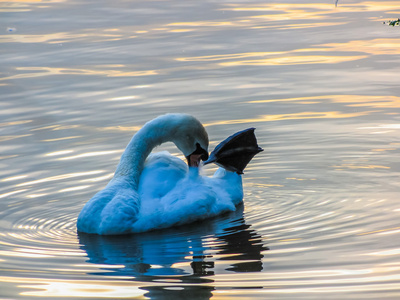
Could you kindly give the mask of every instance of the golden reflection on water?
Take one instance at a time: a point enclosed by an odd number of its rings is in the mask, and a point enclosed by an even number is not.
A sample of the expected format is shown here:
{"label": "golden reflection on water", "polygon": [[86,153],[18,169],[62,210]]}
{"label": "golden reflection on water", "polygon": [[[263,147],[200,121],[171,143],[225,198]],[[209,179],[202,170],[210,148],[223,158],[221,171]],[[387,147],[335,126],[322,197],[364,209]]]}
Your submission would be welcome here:
{"label": "golden reflection on water", "polygon": [[[48,258],[53,257],[68,256],[79,257],[83,256],[82,252],[78,250],[55,249],[47,248],[27,248],[29,247],[22,248],[16,247],[11,250],[13,251],[0,250],[0,256],[18,257],[39,258]],[[9,236],[12,236],[20,241],[25,239],[29,242],[32,237],[22,235],[14,234],[9,234]],[[25,229],[38,230],[36,225],[31,226],[25,225],[19,225],[18,228],[21,229]]]}
{"label": "golden reflection on water", "polygon": [[299,97],[291,98],[273,99],[259,100],[249,101],[246,103],[260,103],[283,102],[298,102],[311,101],[315,102],[320,103],[324,101],[329,101],[335,103],[345,103],[349,106],[357,107],[358,106],[364,106],[378,108],[400,108],[400,97],[396,96],[382,95],[383,96],[360,95],[354,95],[346,94],[344,95],[323,95],[319,96]]}
{"label": "golden reflection on water", "polygon": [[67,137],[58,138],[50,139],[45,139],[41,141],[43,142],[51,142],[60,141],[72,139],[82,138],[82,136],[69,136]]}
{"label": "golden reflection on water", "polygon": [[[227,67],[245,65],[250,65],[254,66],[261,65],[287,65],[310,64],[333,64],[356,60],[364,59],[368,55],[322,55],[318,54],[312,55],[308,54],[313,51],[320,53],[321,49],[314,48],[316,49],[297,49],[292,51],[276,52],[259,52],[237,53],[222,55],[203,56],[195,57],[182,57],[175,59],[178,61],[210,61],[227,60],[254,57],[261,57],[257,59],[237,60],[226,62],[219,62],[217,65]],[[294,53],[299,53],[301,52],[308,53],[305,55],[294,55]]]}
{"label": "golden reflection on water", "polygon": [[12,195],[27,191],[26,189],[21,189],[23,190],[18,190],[14,191],[1,194],[0,195],[0,199],[3,198],[5,198]]}
{"label": "golden reflection on water", "polygon": [[286,65],[311,64],[331,64],[344,62],[366,58],[366,56],[332,56],[324,55],[326,56],[318,55],[309,55],[305,56],[288,56],[273,58],[253,60],[249,60],[239,61],[220,63],[219,65],[229,67],[230,66],[251,65],[249,66]]}
{"label": "golden reflection on water", "polygon": [[107,33],[100,34],[95,32],[81,33],[58,32],[56,33],[37,35],[18,34],[6,35],[0,35],[0,43],[38,43],[59,44],[66,43],[70,41],[83,40],[90,38],[91,39],[97,37],[103,40],[116,40],[121,38],[121,35],[111,34],[105,34]]}
{"label": "golden reflection on water", "polygon": [[[260,276],[262,276],[265,283],[264,289],[260,291],[264,294],[272,293],[287,294],[296,294],[304,292],[317,292],[322,293],[337,292],[337,282],[341,283],[340,292],[355,292],[360,291],[360,284],[363,292],[374,291],[386,291],[386,296],[398,290],[398,281],[400,277],[399,273],[400,269],[397,265],[390,267],[375,267],[360,269],[353,269],[349,268],[326,270],[310,270],[289,272],[273,272],[263,273],[259,275],[250,274],[246,274],[246,281],[241,278],[234,279],[227,275],[216,275],[215,287],[223,286],[229,283],[230,286],[257,286],[257,282],[261,280]],[[313,279],[311,284],[309,278]],[[318,297],[322,297],[320,293]]]}
{"label": "golden reflection on water", "polygon": [[384,256],[399,255],[400,253],[400,248],[396,249],[394,249],[381,251],[370,253],[367,255],[380,256]]}
{"label": "golden reflection on water", "polygon": [[13,249],[13,251],[6,251],[0,250],[0,255],[3,256],[8,257],[6,256],[13,257],[18,257],[35,258],[47,258],[52,257],[52,256],[44,254],[45,253],[32,253],[22,252],[18,249]]}
{"label": "golden reflection on water", "polygon": [[[160,32],[181,33],[210,28],[214,30],[227,27],[244,27],[258,29],[266,28],[283,29],[291,29],[337,25],[345,23],[335,22],[301,23],[275,24],[271,21],[299,20],[317,20],[327,18],[326,14],[331,14],[330,20],[334,20],[336,13],[359,11],[389,11],[393,9],[398,9],[398,3],[394,1],[376,2],[377,1],[352,4],[341,3],[340,7],[336,9],[332,3],[313,3],[307,4],[285,3],[276,3],[256,5],[229,4],[220,10],[228,10],[246,13],[257,13],[265,11],[270,13],[265,15],[252,15],[231,20],[211,21],[179,22],[168,23],[144,30],[133,30],[129,27],[121,28],[106,28],[101,32],[90,30],[76,33],[66,32],[61,32],[39,35],[28,35],[16,34],[0,35],[0,41],[9,43],[13,42],[26,43],[49,43],[60,44],[78,40],[97,39],[108,41],[133,38],[126,33],[149,34]],[[363,59],[369,55],[390,54],[395,55],[400,53],[400,40],[393,38],[381,38],[379,39],[350,41],[345,43],[332,43],[316,45],[309,48],[278,52],[242,53],[235,53],[231,54],[193,57],[177,57],[175,61],[219,61],[218,65],[222,67],[245,66],[297,65],[302,64],[334,64]],[[135,77],[156,75],[161,72],[157,70],[144,70],[140,71],[120,70],[126,66],[120,65],[101,70],[80,68],[20,67],[15,69],[24,73],[4,77],[0,80],[6,80],[37,77],[62,74],[116,77]],[[334,52],[335,54],[321,55],[321,52]],[[265,20],[271,22],[265,25]],[[23,3],[28,1],[17,1]],[[354,52],[353,56],[348,54]],[[360,55],[361,51],[365,55]]]}
{"label": "golden reflection on water", "polygon": [[113,69],[107,70],[83,69],[71,68],[63,68],[41,67],[17,67],[16,70],[19,71],[29,71],[29,73],[24,73],[1,78],[0,80],[6,80],[26,78],[39,77],[54,75],[88,75],[95,76],[118,77],[137,77],[144,76],[157,75],[159,71],[153,70],[133,71],[117,70]]}
{"label": "golden reflection on water", "polygon": [[194,22],[184,22],[170,23],[165,26],[173,26],[186,27],[184,26],[193,27],[206,27],[225,26],[230,26],[234,24],[235,23],[229,22],[223,22],[205,21],[198,21]]}
{"label": "golden reflection on water", "polygon": [[0,142],[8,141],[20,138],[31,136],[31,134],[22,134],[24,135],[20,135],[6,136],[0,136]]}
{"label": "golden reflection on water", "polygon": [[400,39],[396,38],[377,38],[379,39],[365,40],[357,40],[351,41],[344,43],[331,43],[319,45],[322,47],[324,46],[328,48],[317,50],[324,51],[340,51],[344,52],[348,51],[355,52],[362,52],[374,55],[385,55],[383,54],[391,55],[395,55],[400,54]]}
{"label": "golden reflection on water", "polygon": [[376,230],[368,232],[360,233],[357,235],[366,235],[382,233],[387,233],[389,232],[394,233],[398,232],[399,229],[400,231],[400,227],[395,227],[393,228],[389,228]]}
{"label": "golden reflection on water", "polygon": [[143,295],[147,292],[141,289],[132,282],[113,280],[112,282],[108,281],[82,280],[64,280],[24,277],[19,278],[13,277],[0,276],[0,281],[8,283],[17,283],[19,288],[28,289],[32,290],[19,293],[21,296],[42,297],[88,297],[99,298],[99,294],[103,298],[129,298],[138,297]]}
{"label": "golden reflection on water", "polygon": [[104,131],[113,131],[111,132],[118,131],[124,131],[135,132],[139,130],[140,130],[141,127],[139,126],[107,126],[109,127],[105,127],[99,128],[99,130]]}
{"label": "golden reflection on water", "polygon": [[12,121],[8,122],[0,123],[0,127],[5,127],[9,126],[20,125],[30,123],[34,121],[32,120],[21,120],[19,121]]}
{"label": "golden reflection on water", "polygon": [[[222,55],[218,55],[194,57],[183,57],[175,59],[178,61],[211,61],[226,60],[255,57],[262,57],[258,59],[246,60],[239,60],[227,62],[220,62],[219,65],[229,67],[229,66],[252,65],[285,65],[308,64],[317,64],[321,63],[330,64],[338,63],[355,60],[366,58],[367,56],[363,55],[343,56],[321,55],[307,55],[301,56],[297,55],[293,55],[290,53],[299,52],[309,52],[314,50],[310,49],[299,49],[294,51],[274,52],[259,52],[239,53]],[[266,56],[271,58],[262,58]]]}
{"label": "golden reflection on water", "polygon": [[18,175],[16,176],[8,177],[1,180],[2,181],[4,182],[13,181],[25,178],[28,176],[26,175]]}
{"label": "golden reflection on water", "polygon": [[[220,55],[216,55],[192,57],[180,57],[175,59],[178,61],[215,61],[234,60],[227,62],[219,62],[219,65],[229,67],[229,66],[252,65],[285,65],[308,64],[333,64],[367,58],[370,55],[396,55],[400,54],[400,39],[388,38],[380,38],[382,39],[362,40],[357,40],[344,43],[333,43],[316,45],[312,47],[296,49],[289,51],[232,53]],[[331,52],[336,54],[343,52],[347,55],[321,55],[320,52]],[[355,54],[349,56],[349,52],[354,52]],[[304,55],[298,55],[298,53],[304,53]],[[359,53],[366,53],[360,56]],[[313,52],[319,54],[312,54]],[[240,59],[247,58],[243,60]]]}
{"label": "golden reflection on water", "polygon": [[222,27],[226,26],[237,27],[248,27],[256,29],[261,28],[291,29],[337,25],[346,23],[321,22],[317,23],[289,24],[284,23],[279,25],[269,24],[265,25],[265,20],[272,21],[303,20],[319,20],[325,18],[327,14],[333,14],[337,12],[332,4],[317,4],[297,4],[293,3],[287,4],[280,4],[272,3],[269,4],[254,6],[250,3],[249,6],[243,6],[243,4],[229,4],[224,7],[219,9],[221,11],[232,11],[248,13],[258,13],[264,11],[270,12],[270,14],[262,15],[247,15],[242,18],[239,18],[228,21],[207,21],[179,22],[166,24],[165,26],[169,27],[173,26],[178,27],[214,27]]}
{"label": "golden reflection on water", "polygon": [[307,23],[293,24],[275,25],[269,26],[271,25],[256,27],[258,26],[251,27],[255,29],[260,28],[273,28],[279,30],[301,29],[318,27],[317,28],[328,26],[332,26],[343,25],[347,24],[347,22],[335,22],[337,23],[329,22],[316,22],[312,23]]}
{"label": "golden reflection on water", "polygon": [[114,173],[110,173],[108,174],[103,176],[97,177],[86,179],[81,180],[81,182],[95,182],[111,179],[113,177]]}
{"label": "golden reflection on water", "polygon": [[9,2],[16,3],[51,3],[60,2],[64,2],[64,0],[0,0],[0,3],[11,3]]}
{"label": "golden reflection on water", "polygon": [[98,174],[103,173],[105,172],[102,170],[95,170],[97,171],[80,172],[76,173],[72,173],[60,175],[53,176],[36,180],[32,181],[24,182],[16,185],[16,187],[34,185],[46,182],[56,181],[73,178]]}
{"label": "golden reflection on water", "polygon": [[0,156],[0,160],[2,160],[16,157],[19,155],[6,155],[4,156]]}
{"label": "golden reflection on water", "polygon": [[204,125],[207,126],[223,125],[236,124],[267,122],[285,120],[313,119],[332,119],[351,118],[360,116],[367,115],[372,112],[368,111],[351,113],[343,113],[335,111],[330,112],[304,112],[288,114],[264,115],[257,117],[259,118],[245,119],[240,119],[224,120],[207,123]]}
{"label": "golden reflection on water", "polygon": [[217,61],[221,60],[238,59],[243,58],[264,56],[271,55],[278,55],[285,54],[288,52],[284,51],[279,51],[281,52],[258,52],[236,53],[231,54],[215,55],[204,56],[192,57],[185,57],[175,59],[178,61],[209,61]]}
{"label": "golden reflection on water", "polygon": [[363,165],[347,164],[344,164],[340,165],[333,166],[336,170],[351,169],[390,169],[390,167],[389,166],[375,165]]}
{"label": "golden reflection on water", "polygon": [[79,154],[71,156],[69,156],[58,158],[58,160],[69,160],[83,158],[87,157],[100,156],[112,154],[117,153],[121,153],[124,151],[122,150],[111,150],[109,151],[96,151],[84,153]]}
{"label": "golden reflection on water", "polygon": [[368,1],[353,3],[347,3],[341,0],[336,8],[332,3],[280,3],[258,4],[257,5],[251,4],[246,5],[240,4],[229,4],[222,10],[259,12],[266,11],[271,12],[268,15],[254,16],[254,18],[267,18],[271,20],[286,20],[309,19],[317,19],[326,18],[326,14],[349,12],[370,11],[392,11],[390,10],[398,11],[399,6],[397,1]]}
{"label": "golden reflection on water", "polygon": [[72,191],[77,191],[89,188],[90,187],[92,186],[90,185],[84,185],[82,186],[76,186],[69,188],[67,188],[59,190],[59,193],[71,192]]}
{"label": "golden reflection on water", "polygon": [[[66,0],[0,0],[0,12],[5,12],[9,13],[16,12],[27,12],[32,10],[32,5],[36,5],[33,7],[40,8],[48,8],[50,3],[64,2]],[[1,4],[4,3],[6,4]]]}
{"label": "golden reflection on water", "polygon": [[64,130],[78,128],[82,125],[67,125],[53,124],[55,125],[51,125],[40,127],[34,128],[29,131],[33,131],[48,130],[50,130],[49,129],[53,131],[62,130]]}
{"label": "golden reflection on water", "polygon": [[43,156],[57,156],[67,154],[74,152],[73,150],[63,150],[61,151],[57,151],[49,153],[47,153]]}

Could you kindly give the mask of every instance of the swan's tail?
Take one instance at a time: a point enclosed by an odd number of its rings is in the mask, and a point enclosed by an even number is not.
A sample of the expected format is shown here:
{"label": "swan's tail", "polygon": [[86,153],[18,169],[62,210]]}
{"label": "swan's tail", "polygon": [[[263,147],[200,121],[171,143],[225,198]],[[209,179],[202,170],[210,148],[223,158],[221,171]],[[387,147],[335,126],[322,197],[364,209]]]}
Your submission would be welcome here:
{"label": "swan's tail", "polygon": [[103,190],[96,194],[93,198],[88,201],[82,210],[78,218],[77,227],[78,231],[88,233],[107,235],[124,234],[132,232],[133,224],[137,221],[140,207],[140,201],[138,193],[131,188],[127,188],[126,183],[122,184],[116,182],[112,182]]}

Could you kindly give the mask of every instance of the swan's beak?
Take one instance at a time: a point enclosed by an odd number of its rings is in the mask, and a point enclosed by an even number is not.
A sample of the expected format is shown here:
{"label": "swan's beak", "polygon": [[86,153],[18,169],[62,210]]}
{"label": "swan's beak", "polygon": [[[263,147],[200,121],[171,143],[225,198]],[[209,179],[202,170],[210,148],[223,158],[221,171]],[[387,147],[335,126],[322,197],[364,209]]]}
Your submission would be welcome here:
{"label": "swan's beak", "polygon": [[209,155],[207,151],[208,150],[203,149],[197,142],[196,146],[197,148],[196,149],[193,153],[186,157],[188,162],[189,167],[199,167],[200,163],[201,160],[205,161],[208,160]]}
{"label": "swan's beak", "polygon": [[189,156],[188,157],[188,165],[191,167],[199,167],[201,158],[201,155],[199,154],[193,154]]}

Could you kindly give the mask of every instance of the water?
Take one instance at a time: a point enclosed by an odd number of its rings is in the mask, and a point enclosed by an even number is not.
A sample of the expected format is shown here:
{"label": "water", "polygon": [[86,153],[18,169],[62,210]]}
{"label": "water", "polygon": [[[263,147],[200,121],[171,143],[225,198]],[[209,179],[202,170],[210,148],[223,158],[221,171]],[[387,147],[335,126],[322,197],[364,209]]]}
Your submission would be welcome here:
{"label": "water", "polygon": [[[0,91],[0,299],[63,298],[202,299],[398,299],[400,295],[400,212],[399,195],[400,155],[400,89],[398,71],[400,60],[400,32],[398,27],[383,26],[382,21],[398,18],[399,1],[340,1],[335,9],[334,1],[148,1],[21,1],[0,3]],[[233,213],[190,226],[126,237],[97,237],[76,233],[76,218],[84,203],[111,178],[123,150],[133,134],[147,121],[164,112],[183,112],[195,115],[206,125],[211,141],[211,148],[234,132],[254,126],[260,144],[265,150],[251,162],[244,175],[245,205]],[[163,148],[180,155],[172,145],[166,144]],[[207,167],[206,173],[212,173],[215,167]]]}

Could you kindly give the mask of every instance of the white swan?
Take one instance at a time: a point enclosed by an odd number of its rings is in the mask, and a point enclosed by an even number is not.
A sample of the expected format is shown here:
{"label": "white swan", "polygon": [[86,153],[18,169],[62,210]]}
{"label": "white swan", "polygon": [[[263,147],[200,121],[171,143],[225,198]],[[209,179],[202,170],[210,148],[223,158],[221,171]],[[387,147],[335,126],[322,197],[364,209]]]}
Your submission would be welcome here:
{"label": "white swan", "polygon": [[[227,171],[222,168],[218,169],[212,178],[199,175],[199,161],[208,159],[208,136],[202,124],[194,117],[184,114],[166,114],[147,123],[135,134],[123,153],[113,178],[106,187],[86,203],[79,215],[76,228],[81,232],[100,234],[104,235],[140,232],[169,227],[211,217],[227,211],[233,211],[243,198],[242,179],[238,173]],[[153,148],[167,141],[172,141],[183,153],[188,160],[189,168],[182,160],[171,155],[167,151],[149,155]]]}

